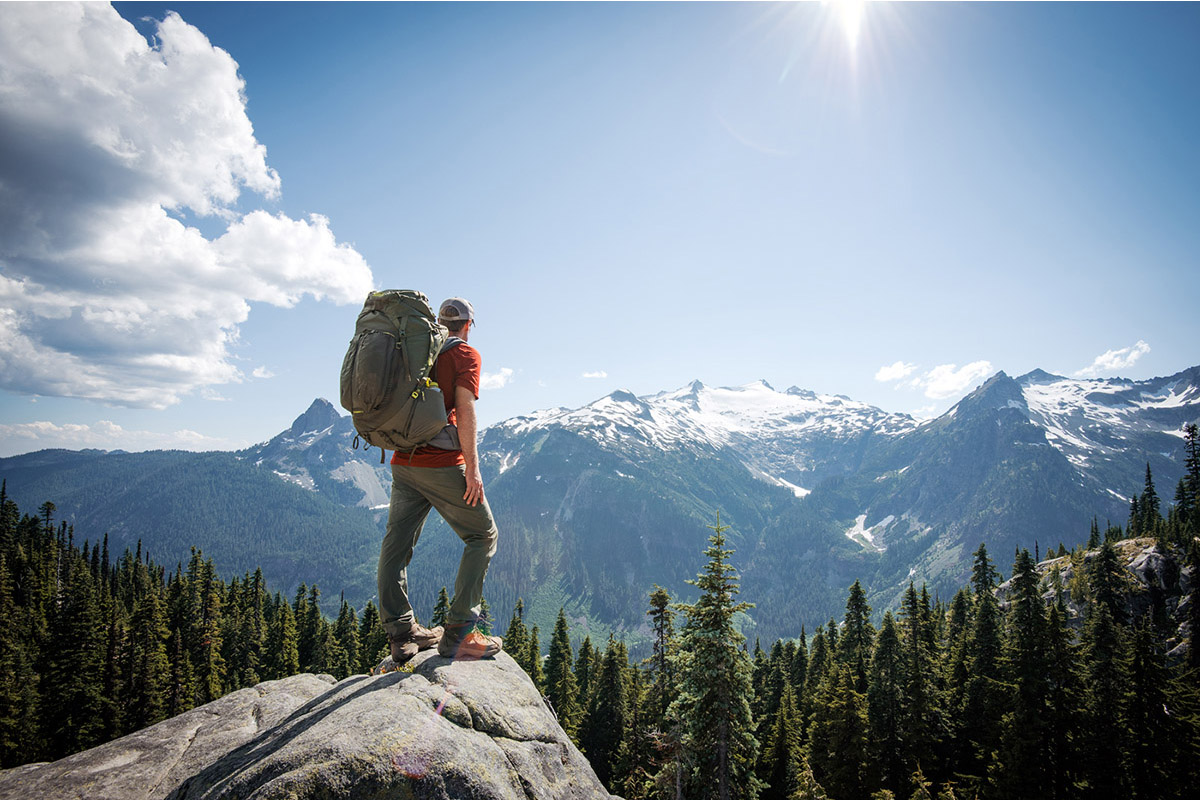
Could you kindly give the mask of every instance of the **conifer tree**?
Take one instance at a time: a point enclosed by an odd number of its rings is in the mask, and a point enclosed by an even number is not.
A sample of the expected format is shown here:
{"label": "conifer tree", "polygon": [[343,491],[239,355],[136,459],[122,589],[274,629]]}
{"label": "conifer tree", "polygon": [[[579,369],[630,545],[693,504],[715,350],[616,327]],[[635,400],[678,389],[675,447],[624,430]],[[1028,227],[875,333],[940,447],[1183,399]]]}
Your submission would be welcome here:
{"label": "conifer tree", "polygon": [[450,604],[446,586],[442,585],[431,618],[430,627],[434,627],[445,624],[449,610]]}
{"label": "conifer tree", "polygon": [[518,598],[509,624],[503,637],[504,648],[516,662],[529,672],[527,649],[528,645],[529,633],[523,621],[523,613],[524,607],[522,598]]}
{"label": "conifer tree", "polygon": [[[83,568],[71,569],[69,553],[63,555],[61,604],[52,612],[50,636],[47,646],[45,668],[40,670],[48,690],[43,697],[43,735],[48,755],[53,759],[99,744],[102,701],[100,692],[103,655],[102,629],[97,611],[95,592],[90,571]],[[48,505],[53,512],[52,503],[43,504],[44,513]]]}
{"label": "conifer tree", "polygon": [[780,704],[784,687],[787,682],[789,661],[785,656],[781,640],[776,640],[771,649],[771,653],[765,662],[760,697],[756,688],[751,706],[757,721],[755,736],[761,742],[765,741],[774,725],[774,721]]}
{"label": "conifer tree", "polygon": [[558,717],[560,725],[572,740],[576,738],[580,719],[579,690],[572,667],[572,655],[567,622],[564,609],[560,608],[552,636],[546,665],[545,684],[547,696]]}
{"label": "conifer tree", "polygon": [[480,604],[480,610],[476,625],[479,631],[486,635],[490,635],[493,621],[489,605],[485,597],[481,597]]}
{"label": "conifer tree", "polygon": [[1140,497],[1139,508],[1141,518],[1140,527],[1144,535],[1155,535],[1158,526],[1162,521],[1159,497],[1155,488],[1150,465],[1147,461],[1143,491]]}
{"label": "conifer tree", "polygon": [[620,652],[614,639],[610,636],[602,661],[596,686],[580,735],[582,749],[602,783],[611,791],[616,789],[622,776],[618,774],[619,750],[624,730],[627,724],[628,706],[625,677],[626,664],[621,663]]}
{"label": "conifer tree", "polygon": [[194,674],[195,705],[201,705],[221,696],[225,677],[225,663],[220,651],[222,646],[221,623],[221,597],[212,561],[204,559],[201,551],[193,548],[187,572],[183,579],[183,590],[185,641]]}
{"label": "conifer tree", "polygon": [[872,658],[867,696],[869,728],[868,746],[874,770],[885,788],[898,792],[907,782],[908,773],[904,738],[904,691],[905,675],[902,649],[898,629],[889,610],[884,616]]}
{"label": "conifer tree", "polygon": [[850,797],[860,792],[866,779],[867,759],[867,711],[865,698],[855,690],[853,675],[847,665],[839,663],[832,666],[822,682],[809,727],[808,760],[818,781],[835,797]]}
{"label": "conifer tree", "polygon": [[598,665],[598,658],[589,636],[585,636],[580,648],[575,664],[574,671],[579,693],[578,702],[583,714],[590,708]]}
{"label": "conifer tree", "polygon": [[1185,454],[1184,473],[1183,479],[1190,501],[1190,518],[1184,519],[1185,529],[1193,535],[1200,534],[1200,436],[1196,423],[1189,423],[1184,426],[1185,440],[1184,450]]}
{"label": "conifer tree", "polygon": [[1089,589],[1095,605],[1104,605],[1115,624],[1126,624],[1126,616],[1124,598],[1124,582],[1117,552],[1112,542],[1105,541],[1092,561],[1088,573]]}
{"label": "conifer tree", "polygon": [[851,668],[855,680],[856,690],[860,693],[865,693],[867,686],[867,674],[875,632],[870,622],[871,610],[860,582],[856,580],[849,590],[841,642],[839,649],[839,659]]}
{"label": "conifer tree", "polygon": [[104,631],[104,656],[101,671],[101,707],[102,723],[101,740],[108,740],[128,731],[126,716],[128,702],[127,693],[128,678],[126,666],[129,659],[129,645],[126,628],[122,619],[124,610],[108,590],[106,581],[100,581],[100,595],[99,608]]}
{"label": "conifer tree", "polygon": [[805,762],[797,783],[797,787],[787,800],[829,800],[828,796],[815,778],[810,766]]}
{"label": "conifer tree", "polygon": [[175,716],[192,708],[194,704],[194,672],[191,666],[189,654],[183,643],[183,632],[177,627],[171,633],[168,645],[169,661],[168,685],[166,691],[167,717]]}
{"label": "conifer tree", "polygon": [[338,618],[333,628],[334,638],[340,651],[344,656],[343,668],[347,676],[352,673],[357,672],[360,659],[359,649],[358,620],[354,609],[345,601],[343,596]]}
{"label": "conifer tree", "polygon": [[800,787],[801,775],[806,767],[800,736],[801,726],[793,688],[788,683],[784,688],[777,713],[765,744],[761,775],[764,785],[760,800],[788,800]]}
{"label": "conifer tree", "polygon": [[1128,775],[1127,716],[1129,675],[1127,646],[1124,633],[1113,617],[1108,604],[1097,602],[1090,609],[1084,626],[1083,643],[1085,653],[1084,682],[1086,693],[1086,720],[1082,745],[1088,784],[1095,797],[1128,797]]}
{"label": "conifer tree", "polygon": [[317,621],[313,659],[310,670],[317,673],[328,673],[339,679],[346,677],[349,673],[349,660],[346,652],[335,635],[334,626],[328,623],[324,618],[319,616]]}
{"label": "conifer tree", "polygon": [[307,666],[311,661],[314,642],[307,634],[307,620],[309,619],[308,586],[302,582],[298,587],[292,605],[293,618],[296,628],[296,639],[301,668]]}
{"label": "conifer tree", "polygon": [[670,596],[666,590],[656,584],[650,594],[650,608],[646,613],[650,618],[653,637],[653,647],[649,665],[651,680],[649,691],[651,707],[655,724],[660,724],[666,718],[666,712],[674,698],[674,682],[670,664],[670,656],[674,643],[673,613],[670,607]]}
{"label": "conifer tree", "polygon": [[1044,743],[1046,739],[1045,725],[1049,706],[1046,657],[1048,649],[1044,611],[1039,589],[1039,580],[1034,560],[1027,550],[1021,549],[1013,568],[1013,598],[1005,650],[1007,681],[1013,687],[1008,711],[1002,721],[1000,762],[997,766],[997,779],[1004,797],[1021,798],[1039,794],[1049,777],[1045,773]]}
{"label": "conifer tree", "polygon": [[1046,636],[1047,640],[1046,671],[1048,704],[1043,725],[1045,740],[1045,769],[1049,777],[1049,784],[1041,790],[1051,800],[1072,797],[1080,765],[1077,744],[1080,739],[1080,707],[1082,700],[1078,677],[1078,661],[1073,633],[1068,623],[1068,613],[1063,596],[1059,593],[1047,614]]}
{"label": "conifer tree", "polygon": [[238,635],[241,643],[240,654],[241,663],[238,664],[239,682],[241,686],[253,686],[261,680],[263,655],[262,650],[266,635],[265,604],[267,600],[266,587],[261,568],[257,568],[253,575],[244,582],[244,601]]}
{"label": "conifer tree", "polygon": [[766,655],[762,650],[760,640],[756,637],[754,650],[751,658],[752,668],[752,687],[754,698],[752,702],[752,712],[756,719],[760,720],[760,729],[765,715],[763,707],[765,694],[764,689],[769,663]]}
{"label": "conifer tree", "polygon": [[534,685],[541,692],[544,686],[544,672],[539,640],[540,636],[539,628],[535,625],[530,632],[525,651],[525,662],[522,664]]}
{"label": "conifer tree", "polygon": [[957,795],[955,794],[953,784],[949,782],[947,782],[938,793],[937,800],[957,800]]}
{"label": "conifer tree", "polygon": [[790,682],[796,692],[797,710],[805,708],[804,692],[808,670],[809,654],[806,634],[804,625],[802,623],[800,636],[796,644],[796,651],[790,666],[789,677]]}
{"label": "conifer tree", "polygon": [[619,786],[625,800],[646,800],[653,784],[652,771],[655,765],[649,745],[651,740],[647,723],[646,685],[642,671],[635,666],[627,668],[627,718],[618,755]]}
{"label": "conifer tree", "polygon": [[[824,677],[830,661],[829,653],[823,628],[819,626],[814,633],[812,638],[805,679],[805,696],[811,701],[816,695],[821,681]],[[811,709],[811,702],[801,707],[806,715]]]}
{"label": "conifer tree", "polygon": [[265,665],[267,677],[274,679],[286,677],[300,672],[299,647],[299,637],[293,607],[276,594],[275,610],[268,625]]}
{"label": "conifer tree", "polygon": [[1176,745],[1184,736],[1170,712],[1173,701],[1169,694],[1171,677],[1165,662],[1163,643],[1154,625],[1144,618],[1135,626],[1131,650],[1128,718],[1130,729],[1130,785],[1136,797],[1173,797],[1178,771]]}
{"label": "conifer tree", "polygon": [[138,578],[141,585],[130,622],[130,679],[128,689],[128,722],[131,730],[136,730],[166,718],[168,688],[170,673],[166,644],[170,634],[166,621],[164,602],[151,584],[145,564],[137,564]]}
{"label": "conifer tree", "polygon": [[910,800],[934,800],[931,793],[932,783],[926,779],[919,765],[911,777],[911,783],[913,787],[913,792],[910,796]]}
{"label": "conifer tree", "polygon": [[388,655],[388,644],[386,633],[382,627],[378,611],[373,601],[368,601],[363,613],[359,629],[359,672],[368,673],[381,661]]}
{"label": "conifer tree", "polygon": [[704,555],[709,559],[704,570],[692,584],[698,587],[701,595],[695,604],[679,606],[686,618],[674,664],[679,682],[679,694],[668,713],[680,723],[682,760],[688,767],[685,782],[688,796],[698,798],[740,799],[755,800],[760,785],[753,771],[759,753],[750,710],[752,674],[748,656],[741,646],[745,638],[733,627],[733,615],[752,606],[732,600],[738,591],[737,573],[727,560],[733,551],[727,547],[725,535],[728,526],[721,526],[719,516]]}
{"label": "conifer tree", "polygon": [[[0,552],[0,768],[15,767],[25,760],[22,756],[30,747],[30,738],[36,743],[37,685],[38,680],[27,645],[22,641],[20,621],[16,617],[11,575],[4,552]],[[6,485],[0,488],[0,541],[6,541],[15,531],[15,524],[6,506],[12,503],[4,496]]]}
{"label": "conifer tree", "polygon": [[317,650],[321,647],[323,617],[320,610],[320,588],[315,584],[309,587],[307,599],[301,607],[296,609],[296,621],[298,632],[301,667],[304,671],[315,672],[324,672],[323,657],[324,653]]}
{"label": "conifer tree", "polygon": [[[1200,679],[1200,580],[1193,579],[1189,595],[1189,645],[1187,657],[1187,667]],[[1188,562],[1191,567],[1193,576],[1200,576],[1200,540],[1193,538],[1188,548]]]}
{"label": "conifer tree", "polygon": [[929,614],[923,598],[917,595],[914,584],[910,582],[903,599],[901,611],[901,625],[904,674],[904,700],[902,725],[905,735],[906,763],[913,768],[921,765],[932,766],[934,759],[934,749],[941,727],[936,686],[933,680],[935,666],[934,655],[929,646],[929,638],[926,627]]}

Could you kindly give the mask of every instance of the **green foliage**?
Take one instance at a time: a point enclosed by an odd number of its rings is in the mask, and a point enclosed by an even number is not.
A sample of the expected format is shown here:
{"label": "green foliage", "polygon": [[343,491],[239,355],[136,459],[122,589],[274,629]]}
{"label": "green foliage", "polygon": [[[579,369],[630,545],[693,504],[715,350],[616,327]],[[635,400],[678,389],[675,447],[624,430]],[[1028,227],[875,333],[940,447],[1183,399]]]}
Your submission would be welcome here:
{"label": "green foliage", "polygon": [[719,516],[704,554],[709,559],[704,570],[693,583],[701,591],[697,603],[678,606],[686,619],[673,663],[678,676],[678,695],[667,714],[678,722],[682,762],[686,765],[685,784],[688,797],[745,798],[752,800],[758,796],[760,786],[754,771],[759,749],[750,708],[752,696],[752,668],[742,645],[744,638],[733,626],[733,614],[751,607],[749,603],[736,603],[733,599],[738,592],[737,574],[728,561],[732,553],[724,534],[728,528],[720,524]]}
{"label": "green foliage", "polygon": [[834,797],[849,797],[856,793],[866,780],[868,716],[866,698],[855,689],[855,680],[849,666],[838,664],[831,669],[822,682],[810,723],[808,758],[816,778]]}
{"label": "green foliage", "polygon": [[546,664],[545,677],[546,695],[557,715],[561,726],[572,739],[576,739],[581,713],[579,701],[579,689],[572,666],[572,656],[568,625],[564,610],[560,608],[559,613],[552,636]]}
{"label": "green foliage", "polygon": [[601,781],[613,791],[617,788],[622,777],[619,771],[620,747],[627,722],[629,703],[625,674],[627,667],[627,658],[623,658],[615,640],[610,637],[601,663],[596,685],[579,734],[581,747]]}
{"label": "green foliage", "polygon": [[449,611],[450,602],[446,586],[443,585],[440,589],[431,618],[430,627],[435,627],[444,624]]}
{"label": "green foliage", "polygon": [[[1028,552],[1020,550],[1005,588],[982,545],[976,553],[970,584],[947,605],[909,583],[898,616],[886,612],[876,633],[861,583],[850,587],[843,624],[820,625],[811,640],[777,641],[751,659],[732,621],[750,605],[733,601],[740,587],[721,524],[710,537],[696,603],[676,605],[660,586],[650,593],[651,656],[633,667],[624,643],[611,636],[602,654],[585,637],[573,665],[566,603],[559,606],[542,678],[537,626],[526,630],[522,601],[509,624],[507,647],[549,696],[565,730],[577,737],[608,788],[630,799],[692,797],[834,798],[931,796],[996,798],[1185,797],[1200,780],[1200,695],[1195,647],[1184,660],[1166,655],[1183,634],[1199,629],[1197,581],[1191,581],[1191,628],[1167,626],[1163,596],[1141,617],[1121,561],[1120,527],[1094,525],[1095,550],[1057,551],[1072,579],[1043,578]],[[335,623],[322,616],[318,586],[301,584],[293,600],[269,592],[259,570],[224,582],[199,549],[169,574],[139,548],[111,560],[107,544],[77,546],[52,502],[23,518],[0,482],[0,767],[55,757],[114,738],[243,686],[309,669],[341,676],[372,668],[388,647],[372,603],[359,614],[343,598]],[[1137,506],[1139,530],[1153,525],[1166,569],[1163,587],[1174,609],[1181,588],[1177,564],[1186,552],[1192,571],[1200,567],[1200,541],[1190,537],[1196,495],[1189,471],[1165,519],[1149,513],[1159,506],[1149,472]],[[676,633],[673,611],[685,621]]]}
{"label": "green foliage", "polygon": [[169,574],[140,547],[111,559],[106,536],[102,544],[77,546],[72,526],[54,521],[55,503],[42,503],[38,517],[22,516],[0,483],[0,768],[33,761],[55,759],[124,735],[217,698],[230,691],[299,672],[301,632],[305,637],[309,669],[342,677],[359,668],[363,640],[379,645],[378,613],[370,604],[361,629],[354,609],[344,600],[335,625],[319,613],[319,588],[302,587],[294,606],[302,613],[299,627],[293,606],[278,594],[269,596],[261,570],[222,582],[212,560],[193,547],[186,565]]}

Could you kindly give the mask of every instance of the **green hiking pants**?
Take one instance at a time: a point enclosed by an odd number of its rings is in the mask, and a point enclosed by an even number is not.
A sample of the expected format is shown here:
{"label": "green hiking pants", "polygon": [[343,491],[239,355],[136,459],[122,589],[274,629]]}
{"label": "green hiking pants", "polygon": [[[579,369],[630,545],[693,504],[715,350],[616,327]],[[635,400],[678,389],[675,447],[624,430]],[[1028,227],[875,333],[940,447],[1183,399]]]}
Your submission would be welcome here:
{"label": "green hiking pants", "polygon": [[399,636],[407,632],[415,617],[409,598],[406,572],[425,521],[431,508],[436,510],[465,543],[456,579],[453,599],[447,617],[447,624],[465,624],[475,622],[480,612],[484,579],[491,559],[496,551],[498,532],[486,498],[472,508],[462,499],[466,490],[465,469],[463,465],[437,468],[397,465],[392,465],[393,478],[387,526],[381,547],[377,575],[381,623],[388,635]]}

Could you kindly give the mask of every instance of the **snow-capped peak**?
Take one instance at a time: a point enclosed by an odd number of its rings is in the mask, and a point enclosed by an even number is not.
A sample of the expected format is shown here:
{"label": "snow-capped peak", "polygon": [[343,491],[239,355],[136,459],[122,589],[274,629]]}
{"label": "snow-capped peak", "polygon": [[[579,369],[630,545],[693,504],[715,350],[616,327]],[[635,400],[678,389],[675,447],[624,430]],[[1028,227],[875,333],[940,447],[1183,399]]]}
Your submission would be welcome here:
{"label": "snow-capped peak", "polygon": [[562,428],[604,444],[627,449],[651,448],[662,450],[684,447],[733,447],[776,456],[756,459],[763,471],[778,476],[797,475],[809,442],[815,438],[848,438],[870,431],[890,436],[916,428],[916,422],[906,415],[888,414],[875,407],[840,396],[823,395],[794,388],[781,393],[762,380],[735,387],[709,387],[696,381],[678,389],[642,397],[621,389],[578,409],[545,411],[497,424],[497,431],[520,435],[539,429]]}
{"label": "snow-capped peak", "polygon": [[1127,449],[1129,436],[1152,433],[1182,436],[1182,423],[1200,414],[1200,368],[1193,368],[1170,377],[1136,381],[1120,378],[1071,379],[1038,370],[1018,378],[1032,420],[1046,429],[1048,440],[1078,467],[1088,466],[1091,461]]}

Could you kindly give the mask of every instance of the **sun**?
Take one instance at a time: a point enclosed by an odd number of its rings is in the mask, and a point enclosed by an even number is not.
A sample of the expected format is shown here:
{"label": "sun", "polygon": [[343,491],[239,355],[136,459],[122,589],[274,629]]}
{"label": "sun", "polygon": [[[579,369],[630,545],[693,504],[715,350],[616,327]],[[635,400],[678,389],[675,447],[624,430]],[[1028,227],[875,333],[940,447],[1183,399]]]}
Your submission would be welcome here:
{"label": "sun", "polygon": [[865,15],[865,0],[822,0],[822,4],[830,6],[835,14],[840,28],[848,46],[852,53],[856,53]]}

